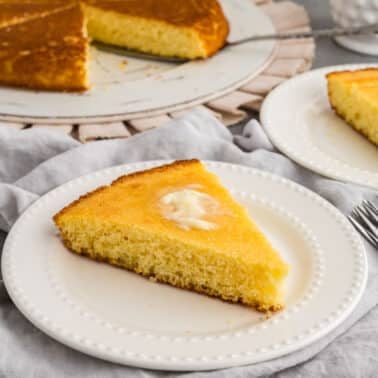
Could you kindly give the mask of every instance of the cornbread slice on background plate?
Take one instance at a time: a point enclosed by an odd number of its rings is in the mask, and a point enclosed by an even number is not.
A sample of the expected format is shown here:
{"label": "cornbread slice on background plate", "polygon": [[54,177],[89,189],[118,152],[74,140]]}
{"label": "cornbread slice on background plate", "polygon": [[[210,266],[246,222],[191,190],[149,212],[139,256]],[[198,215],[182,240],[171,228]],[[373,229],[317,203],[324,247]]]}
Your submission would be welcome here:
{"label": "cornbread slice on background plate", "polygon": [[352,71],[338,71],[327,74],[329,100],[333,110],[351,126],[356,130],[365,136],[372,142],[378,145],[378,68],[369,68],[365,69]]}
{"label": "cornbread slice on background plate", "polygon": [[207,171],[198,160],[183,161],[121,177],[108,186],[99,188],[75,201],[55,215],[54,219],[65,245],[73,252],[131,270],[148,277],[179,287],[221,298],[226,301],[239,302],[253,307],[264,312],[283,309],[283,282],[288,272],[288,267],[250,218],[245,209],[234,200],[215,175]]}
{"label": "cornbread slice on background plate", "polygon": [[101,42],[137,50],[148,53],[165,56],[174,56],[191,59],[209,57],[219,50],[225,43],[229,30],[229,26],[221,7],[217,0],[187,0],[183,1],[161,0],[128,0],[124,1],[108,0],[85,0],[82,2],[88,21],[88,32],[92,38]]}
{"label": "cornbread slice on background plate", "polygon": [[6,85],[53,90],[64,90],[73,91],[88,89],[87,64],[88,46],[84,15],[79,5],[74,4],[65,9],[48,14],[43,17],[35,18],[0,29],[0,83]]}

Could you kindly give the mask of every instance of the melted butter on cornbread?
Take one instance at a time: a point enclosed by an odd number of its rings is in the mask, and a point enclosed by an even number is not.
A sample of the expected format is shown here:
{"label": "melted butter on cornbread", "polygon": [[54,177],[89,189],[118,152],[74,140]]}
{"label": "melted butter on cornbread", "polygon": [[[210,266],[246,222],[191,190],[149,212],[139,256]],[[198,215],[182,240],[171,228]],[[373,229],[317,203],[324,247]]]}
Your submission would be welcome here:
{"label": "melted butter on cornbread", "polygon": [[193,189],[193,186],[189,186],[166,194],[160,200],[160,205],[162,213],[165,218],[174,222],[180,227],[186,230],[193,228],[196,228],[204,230],[212,230],[218,227],[216,223],[203,219],[207,216],[212,215],[218,212],[219,206],[218,202],[214,198],[209,195]]}
{"label": "melted butter on cornbread", "polygon": [[[218,297],[231,302],[240,302],[265,312],[279,310],[285,305],[282,287],[289,268],[267,239],[250,218],[246,210],[238,203],[222,185],[219,179],[197,160],[181,161],[120,177],[110,185],[98,189],[85,195],[62,210],[54,216],[54,220],[61,233],[64,244],[73,252],[128,269],[153,279],[179,287]],[[162,216],[161,199],[170,194],[167,203],[187,204],[186,197],[200,207],[204,198],[206,215],[200,218],[216,224],[216,228],[209,230],[194,228],[186,230]],[[208,206],[208,197],[216,202],[219,207]]]}

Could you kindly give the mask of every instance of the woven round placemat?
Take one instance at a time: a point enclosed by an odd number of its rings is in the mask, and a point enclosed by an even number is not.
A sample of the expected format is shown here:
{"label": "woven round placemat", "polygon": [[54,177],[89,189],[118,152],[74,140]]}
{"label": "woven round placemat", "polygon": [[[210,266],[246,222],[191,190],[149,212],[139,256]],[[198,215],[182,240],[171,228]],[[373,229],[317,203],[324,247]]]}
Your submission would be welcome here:
{"label": "woven round placemat", "polygon": [[[228,94],[200,106],[205,107],[212,112],[227,126],[233,125],[247,118],[250,112],[259,110],[265,96],[275,87],[286,80],[310,69],[314,58],[315,44],[313,39],[298,39],[292,40],[279,41],[275,50],[273,59],[266,69],[248,83]],[[125,138],[140,132],[163,125],[173,118],[178,117],[190,109],[148,118],[128,119],[121,122],[76,125],[32,124],[14,123],[0,121],[0,127],[11,127],[21,129],[38,128],[49,129],[68,134],[84,143],[100,139]],[[254,0],[257,5],[269,16],[277,32],[284,31],[304,31],[310,30],[310,21],[306,10],[301,6],[290,1]]]}

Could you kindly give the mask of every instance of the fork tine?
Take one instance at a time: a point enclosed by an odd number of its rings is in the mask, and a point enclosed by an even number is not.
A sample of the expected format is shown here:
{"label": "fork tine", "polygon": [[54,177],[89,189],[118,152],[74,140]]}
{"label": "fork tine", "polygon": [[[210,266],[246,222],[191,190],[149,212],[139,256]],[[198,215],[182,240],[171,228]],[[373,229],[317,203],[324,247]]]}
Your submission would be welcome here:
{"label": "fork tine", "polygon": [[374,215],[376,214],[367,206],[368,205],[362,204],[359,208],[361,212],[362,213],[373,223],[375,227],[378,227],[378,216]]}
{"label": "fork tine", "polygon": [[376,216],[378,216],[378,208],[373,202],[365,200],[363,200],[362,205],[368,208],[374,213],[375,213]]}
{"label": "fork tine", "polygon": [[359,221],[351,217],[349,219],[354,226],[367,241],[376,248],[378,249],[378,240],[369,232],[364,227]]}
{"label": "fork tine", "polygon": [[378,233],[377,228],[370,219],[368,215],[367,217],[364,212],[359,208],[357,208],[357,213],[360,219],[361,219],[365,226],[371,234],[372,233],[375,237]]}
{"label": "fork tine", "polygon": [[360,217],[359,214],[359,210],[358,212],[359,206],[356,206],[352,211],[350,215],[353,216],[353,217],[358,219]]}
{"label": "fork tine", "polygon": [[361,206],[367,209],[376,216],[378,216],[378,209],[376,205],[371,202],[366,200],[364,200],[361,204]]}
{"label": "fork tine", "polygon": [[373,238],[360,224],[358,221],[357,222],[351,214],[348,218],[353,225],[366,239],[367,240],[376,248],[378,247],[378,241]]}
{"label": "fork tine", "polygon": [[373,245],[378,251],[378,239],[375,239],[375,241]]}

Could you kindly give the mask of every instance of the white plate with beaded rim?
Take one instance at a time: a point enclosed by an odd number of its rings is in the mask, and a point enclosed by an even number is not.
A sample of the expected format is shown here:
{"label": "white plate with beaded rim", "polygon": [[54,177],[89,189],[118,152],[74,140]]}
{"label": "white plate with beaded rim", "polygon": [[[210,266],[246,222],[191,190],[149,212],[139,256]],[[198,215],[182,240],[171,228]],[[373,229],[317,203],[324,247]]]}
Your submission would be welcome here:
{"label": "white plate with beaded rim", "polygon": [[[90,65],[92,86],[91,90],[81,94],[25,90],[0,87],[0,120],[30,123],[96,123],[147,117],[177,111],[205,103],[238,88],[260,73],[272,59],[275,45],[274,41],[247,43],[239,46],[227,47],[209,59],[177,64],[133,58],[122,54],[121,50],[101,50],[92,44]],[[222,0],[222,6],[230,24],[229,42],[258,33],[269,34],[274,33],[274,28],[268,16],[251,1],[239,0]]]}
{"label": "white plate with beaded rim", "polygon": [[369,67],[368,65],[341,65],[314,70],[291,79],[273,90],[267,97],[263,104],[261,111],[261,120],[264,127],[275,146],[294,160],[309,169],[326,176],[343,181],[347,181],[373,188],[378,189],[378,148],[348,125],[332,111],[328,101],[327,86],[325,75],[331,71],[359,69]]}
{"label": "white plate with beaded rim", "polygon": [[110,182],[121,175],[163,164],[159,161],[119,166],[78,178],[48,193],[26,210],[11,230],[5,244],[2,259],[2,270],[5,284],[11,297],[18,308],[33,324],[58,341],[87,354],[118,363],[152,369],[173,370],[206,370],[255,363],[278,357],[300,349],[325,335],[341,323],[358,303],[366,284],[367,272],[366,254],[361,240],[347,220],[338,210],[316,194],[292,182],[265,172],[241,166],[215,162],[205,162],[208,169],[216,174],[237,200],[241,202],[291,267],[286,286],[286,309],[268,317],[249,308],[150,281],[133,273],[66,252],[50,217],[80,195]]}

